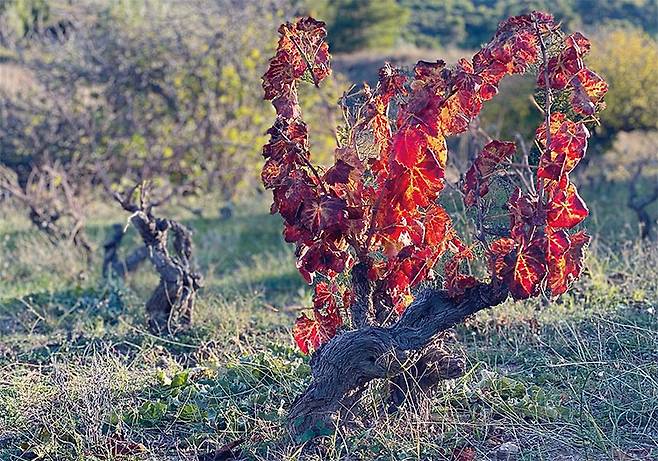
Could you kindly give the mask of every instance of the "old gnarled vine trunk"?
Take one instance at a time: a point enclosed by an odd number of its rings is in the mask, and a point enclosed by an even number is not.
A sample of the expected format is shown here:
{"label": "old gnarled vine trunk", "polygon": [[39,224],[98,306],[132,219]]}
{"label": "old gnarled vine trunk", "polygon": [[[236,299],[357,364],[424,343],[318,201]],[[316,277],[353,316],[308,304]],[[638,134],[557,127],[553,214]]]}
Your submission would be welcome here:
{"label": "old gnarled vine trunk", "polygon": [[[191,324],[196,294],[202,283],[201,275],[194,271],[191,264],[192,248],[191,231],[177,221],[157,218],[143,211],[136,211],[130,219],[142,238],[148,253],[148,257],[160,277],[158,285],[146,303],[149,327],[154,332],[158,333],[163,332],[174,333],[178,330],[186,328]],[[168,251],[168,239],[171,232],[173,236],[173,255]]]}
{"label": "old gnarled vine trunk", "polygon": [[501,304],[508,296],[507,288],[499,284],[481,284],[470,289],[458,300],[450,298],[445,290],[428,289],[420,293],[396,323],[389,327],[368,326],[338,335],[317,351],[311,360],[312,382],[293,404],[288,417],[290,434],[298,441],[308,439],[334,426],[333,419],[340,410],[352,403],[355,393],[359,393],[367,383],[375,379],[393,379],[418,362],[417,352],[430,344],[443,332],[478,311]]}

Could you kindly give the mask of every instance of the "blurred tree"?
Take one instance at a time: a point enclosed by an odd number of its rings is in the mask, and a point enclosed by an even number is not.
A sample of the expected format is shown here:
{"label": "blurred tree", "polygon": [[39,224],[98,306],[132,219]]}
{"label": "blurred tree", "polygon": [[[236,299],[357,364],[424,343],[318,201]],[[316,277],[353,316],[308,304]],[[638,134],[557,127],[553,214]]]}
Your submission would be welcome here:
{"label": "blurred tree", "polygon": [[33,33],[39,33],[48,19],[50,12],[49,3],[45,0],[2,0],[0,3],[0,14],[5,19],[0,30],[0,44],[7,46],[11,38],[21,38]]}
{"label": "blurred tree", "polygon": [[320,3],[309,2],[309,10],[327,23],[329,44],[332,52],[349,52],[362,49],[391,48],[400,37],[407,23],[409,16],[407,8],[402,7],[394,0],[325,0]]}
{"label": "blurred tree", "polygon": [[403,32],[404,40],[421,47],[442,46],[456,46],[470,49],[479,47],[495,30],[499,22],[507,17],[524,13],[533,10],[543,10],[551,12],[568,29],[573,30],[580,27],[596,28],[602,25],[633,26],[652,34],[658,33],[658,2],[654,0],[608,0],[604,2],[596,0],[398,0],[399,4],[410,11],[409,25]]}
{"label": "blurred tree", "polygon": [[457,0],[401,0],[400,4],[408,8],[411,13],[408,27],[404,30],[404,37],[406,41],[422,48],[436,47],[445,44],[451,44],[462,43],[466,37],[466,18],[475,11],[475,7],[469,2],[464,2]]}
{"label": "blurred tree", "polygon": [[645,130],[655,130],[658,126],[658,42],[642,31],[627,28],[608,31],[597,36],[589,60],[592,68],[604,76],[609,85],[609,91],[605,98],[607,107],[601,114],[602,127],[596,134],[604,138],[610,138],[619,131]]}
{"label": "blurred tree", "polygon": [[604,1],[596,0],[571,0],[574,6],[574,9],[584,25],[598,26],[603,25],[618,25],[633,26],[643,30],[650,34],[654,34],[658,33],[658,2],[655,0],[608,0]]}
{"label": "blurred tree", "polygon": [[616,135],[609,151],[594,162],[592,166],[593,177],[602,177],[611,181],[618,181],[626,184],[628,188],[627,205],[636,214],[638,221],[641,238],[656,237],[655,231],[658,220],[655,206],[658,201],[658,131],[647,131],[637,130],[630,132],[621,131]]}
{"label": "blurred tree", "polygon": [[[273,0],[269,3],[251,1],[238,4],[231,0],[191,0],[183,6],[174,1],[129,1],[106,4],[88,0],[77,4],[75,32],[66,45],[36,41],[22,51],[20,65],[29,70],[37,83],[21,93],[0,98],[0,161],[15,170],[23,185],[34,166],[50,162],[86,165],[87,179],[93,181],[94,171],[99,165],[113,183],[127,185],[141,179],[151,179],[162,185],[194,184],[198,189],[219,191],[227,201],[239,192],[256,191],[259,187],[260,146],[264,141],[269,105],[264,105],[259,88],[267,51],[273,44],[273,35],[261,34],[262,30],[273,30],[273,21],[279,21],[287,3]],[[340,95],[333,79],[303,108],[308,115],[330,121],[322,126],[333,127],[339,114],[334,104]],[[328,159],[334,140],[333,129],[313,133],[312,142]]]}
{"label": "blurred tree", "polygon": [[496,29],[500,21],[512,15],[516,15],[537,9],[549,11],[570,27],[575,17],[572,7],[573,0],[530,0],[526,1],[510,0],[399,0],[399,3],[410,11],[410,17],[409,26],[404,35],[406,41],[422,47],[441,45],[445,46],[449,45],[467,48],[476,48],[489,39]]}

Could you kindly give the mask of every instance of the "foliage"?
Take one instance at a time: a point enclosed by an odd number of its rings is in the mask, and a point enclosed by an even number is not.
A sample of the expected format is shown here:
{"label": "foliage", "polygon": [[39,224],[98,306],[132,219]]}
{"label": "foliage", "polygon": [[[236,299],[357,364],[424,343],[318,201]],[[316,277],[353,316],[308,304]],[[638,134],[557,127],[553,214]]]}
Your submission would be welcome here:
{"label": "foliage", "polygon": [[[285,3],[274,0],[268,3],[248,2],[239,6],[229,1],[206,1],[182,6],[174,2],[124,2],[100,3],[89,0],[69,7],[71,20],[75,20],[75,32],[63,43],[43,43],[37,40],[20,42],[17,65],[29,72],[34,84],[2,98],[0,114],[0,161],[16,171],[21,184],[25,183],[33,168],[55,161],[67,167],[74,165],[80,182],[100,182],[94,176],[100,170],[112,183],[127,187],[136,180],[152,179],[156,186],[187,186],[184,190],[220,190],[224,199],[231,199],[237,193],[250,194],[258,190],[259,148],[265,140],[268,108],[260,97],[247,90],[256,85],[262,72],[262,57],[271,47],[271,36],[260,32],[271,29]],[[339,97],[336,86],[329,85],[324,92],[314,94],[304,106],[315,118],[333,121],[339,114],[332,103]],[[332,150],[326,147],[334,138],[333,130],[319,131],[312,144],[328,157]]]}
{"label": "foliage", "polygon": [[652,90],[658,87],[658,42],[647,34],[638,30],[630,29],[618,29],[605,32],[596,37],[595,45],[589,60],[590,66],[605,77],[610,86],[610,90],[607,99],[609,107],[601,116],[602,130],[609,136],[620,131],[645,130],[654,130],[658,128],[658,92]]}
{"label": "foliage", "polygon": [[[325,170],[312,164],[308,144],[308,129],[301,116],[297,92],[298,81],[306,81],[318,85],[329,73],[329,57],[324,24],[309,17],[281,25],[277,51],[262,81],[266,97],[277,108],[277,121],[269,131],[270,141],[264,147],[263,183],[274,192],[272,210],[283,216],[285,240],[296,243],[297,267],[308,283],[314,283],[313,317],[302,314],[295,325],[295,337],[302,350],[316,349],[335,335],[349,317],[346,311],[361,303],[373,303],[377,318],[390,319],[400,315],[413,299],[412,290],[433,275],[431,270],[446,253],[451,255],[444,266],[444,286],[455,299],[478,283],[475,275],[462,272],[463,263],[474,259],[478,250],[485,253],[490,278],[507,286],[515,299],[529,298],[543,292],[559,296],[581,274],[583,249],[590,240],[584,232],[570,233],[589,213],[568,175],[585,154],[589,133],[585,125],[601,105],[608,86],[581,61],[591,44],[580,32],[564,37],[550,15],[538,13],[513,17],[502,23],[491,41],[470,60],[462,59],[451,69],[442,62],[417,62],[410,85],[401,70],[385,65],[380,71],[379,85],[372,91],[368,86],[343,98],[344,126],[340,127],[334,165]],[[467,131],[485,102],[495,97],[502,77],[537,69],[537,86],[546,121],[536,131],[537,167],[530,167],[528,151],[524,153],[521,172],[514,169],[515,143],[488,139],[462,183],[465,205],[475,210],[476,242],[470,247],[458,236],[449,216],[436,199],[443,188],[447,155],[446,138]],[[500,176],[514,190],[506,199],[507,214],[490,216],[500,207],[488,192],[490,184]],[[353,326],[362,327],[365,321],[352,314]],[[352,285],[346,278],[352,271]]]}
{"label": "foliage", "polygon": [[7,46],[31,34],[38,34],[42,32],[41,28],[49,22],[50,10],[47,0],[3,0],[0,4],[0,24],[4,27],[0,27],[0,46]]}
{"label": "foliage", "polygon": [[323,1],[320,5],[310,4],[311,10],[318,16],[326,18],[329,24],[329,42],[332,52],[348,52],[361,49],[391,48],[398,41],[405,27],[409,15],[407,10],[403,8],[394,0],[339,0],[337,1]]}
{"label": "foliage", "polygon": [[409,25],[404,34],[406,40],[419,46],[453,45],[468,48],[477,48],[494,33],[499,22],[509,16],[528,12],[534,9],[544,9],[553,13],[557,19],[569,29],[594,26],[605,23],[617,26],[630,25],[640,28],[651,34],[656,34],[658,29],[655,19],[658,15],[658,6],[654,0],[618,0],[602,2],[591,0],[560,0],[556,1],[538,0],[520,2],[516,0],[498,0],[492,1],[470,0],[400,0],[401,5],[409,10],[411,14]]}

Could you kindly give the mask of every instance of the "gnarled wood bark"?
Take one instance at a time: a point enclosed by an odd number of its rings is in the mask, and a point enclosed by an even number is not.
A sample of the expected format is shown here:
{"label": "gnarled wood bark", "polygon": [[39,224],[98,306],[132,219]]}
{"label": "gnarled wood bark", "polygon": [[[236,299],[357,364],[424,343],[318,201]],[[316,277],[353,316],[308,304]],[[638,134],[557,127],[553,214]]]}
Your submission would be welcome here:
{"label": "gnarled wood bark", "polygon": [[[188,228],[174,220],[158,218],[153,215],[152,209],[175,194],[175,190],[157,202],[149,201],[148,183],[144,182],[136,184],[122,196],[120,193],[112,191],[107,178],[102,178],[106,189],[125,210],[131,213],[129,220],[142,239],[148,258],[160,276],[158,285],[146,303],[149,329],[156,333],[166,332],[173,333],[186,328],[191,324],[197,291],[202,287],[202,277],[194,268],[192,262],[192,233]],[[139,204],[133,202],[132,198],[139,188]],[[114,257],[106,255],[106,260],[112,261]],[[173,235],[173,240],[168,239]]]}
{"label": "gnarled wood bark", "polygon": [[375,318],[372,297],[373,290],[372,285],[368,279],[368,269],[366,264],[362,263],[358,263],[353,267],[351,275],[352,279],[352,288],[354,295],[354,301],[351,307],[352,322],[356,328],[362,328],[369,325],[373,325]]}
{"label": "gnarled wood bark", "polygon": [[455,333],[451,329],[438,334],[423,348],[413,354],[407,361],[410,365],[402,372],[389,380],[390,392],[388,412],[393,413],[405,402],[410,401],[415,404],[424,396],[431,396],[436,390],[440,381],[457,378],[463,375],[465,371],[465,356],[458,347]]}
{"label": "gnarled wood bark", "polygon": [[309,430],[312,434],[334,426],[333,418],[347,403],[351,403],[351,396],[375,379],[396,377],[418,362],[418,353],[436,340],[438,335],[476,312],[502,303],[509,296],[506,287],[496,284],[480,284],[468,290],[460,300],[451,299],[444,290],[430,289],[421,292],[396,323],[389,327],[367,326],[361,329],[346,332],[335,337],[317,351],[311,360],[312,381],[308,388],[293,403],[288,418],[290,434],[297,440],[305,439]]}
{"label": "gnarled wood bark", "polygon": [[[149,328],[156,333],[165,332],[174,333],[179,330],[187,328],[191,323],[197,290],[202,287],[202,278],[191,266],[192,245],[191,231],[181,224],[173,220],[155,218],[149,213],[140,210],[133,213],[130,219],[140,235],[147,249],[149,258],[160,277],[160,282],[145,305],[148,316]],[[173,236],[173,255],[168,251],[168,238],[170,231]]]}

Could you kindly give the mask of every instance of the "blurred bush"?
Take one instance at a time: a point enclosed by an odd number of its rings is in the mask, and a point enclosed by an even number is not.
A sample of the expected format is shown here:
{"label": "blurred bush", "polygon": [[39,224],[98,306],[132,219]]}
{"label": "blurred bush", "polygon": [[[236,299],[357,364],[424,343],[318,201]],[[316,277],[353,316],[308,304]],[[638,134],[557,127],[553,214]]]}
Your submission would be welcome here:
{"label": "blurred bush", "polygon": [[646,33],[636,29],[623,28],[605,31],[595,37],[589,59],[590,67],[604,76],[609,85],[609,91],[605,98],[607,108],[601,113],[602,133],[609,138],[619,131],[646,130],[654,130],[658,128],[658,42]]}
{"label": "blurred bush", "polygon": [[549,11],[569,29],[590,29],[606,24],[620,26],[634,26],[654,35],[658,30],[658,2],[650,0],[517,0],[399,0],[399,4],[410,11],[409,25],[404,32],[404,40],[421,47],[448,46],[457,46],[470,49],[479,47],[483,43],[494,33],[499,22],[510,16],[537,10]]}
{"label": "blurred bush", "polygon": [[590,173],[598,174],[610,181],[631,181],[637,169],[641,167],[641,176],[647,178],[658,177],[658,131],[644,131],[638,130],[636,131],[618,133],[610,149],[597,161],[591,167]]}
{"label": "blurred bush", "polygon": [[398,42],[407,23],[409,16],[409,11],[394,0],[323,0],[319,2],[307,2],[309,12],[327,22],[329,44],[331,52],[349,52],[362,49],[383,49],[390,48]]}
{"label": "blurred bush", "polygon": [[[28,74],[33,84],[25,88],[0,88],[0,161],[17,171],[21,180],[25,181],[34,166],[54,162],[75,167],[76,174],[94,183],[99,172],[117,185],[147,178],[172,184],[192,184],[199,190],[218,190],[226,200],[238,193],[249,193],[259,189],[260,151],[273,115],[269,106],[263,102],[260,79],[275,41],[278,24],[291,13],[288,3],[282,0],[237,2],[230,0],[157,1],[153,0],[114,2],[86,0],[73,4],[51,1],[51,9],[74,21],[69,35],[54,40],[44,35],[17,34],[12,44],[18,57],[11,64]],[[313,133],[312,141],[321,159],[329,156],[334,137],[333,128],[338,113],[334,106],[340,92],[335,78],[307,98],[304,108],[321,128]]]}

